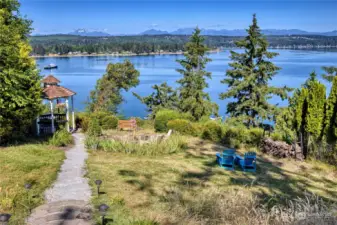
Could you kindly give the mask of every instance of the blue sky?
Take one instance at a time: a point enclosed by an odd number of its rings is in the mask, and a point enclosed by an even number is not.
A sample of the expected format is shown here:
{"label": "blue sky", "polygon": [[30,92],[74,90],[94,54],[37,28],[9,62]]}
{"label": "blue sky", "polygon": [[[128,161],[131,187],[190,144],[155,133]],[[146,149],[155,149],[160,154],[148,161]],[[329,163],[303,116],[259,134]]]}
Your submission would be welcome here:
{"label": "blue sky", "polygon": [[34,21],[33,25],[34,33],[46,34],[53,33],[67,33],[79,28],[104,31],[113,34],[131,34],[138,33],[151,28],[171,31],[179,28],[194,27],[197,25],[202,28],[217,29],[240,29],[247,28],[251,21],[251,15],[256,12],[261,29],[301,29],[309,31],[326,31],[337,30],[337,0],[331,0],[327,1],[323,0],[271,0],[257,1],[253,0],[247,1],[239,0],[233,1],[219,0],[215,1],[209,0],[154,0],[150,1],[114,0],[20,0],[21,4],[21,13]]}

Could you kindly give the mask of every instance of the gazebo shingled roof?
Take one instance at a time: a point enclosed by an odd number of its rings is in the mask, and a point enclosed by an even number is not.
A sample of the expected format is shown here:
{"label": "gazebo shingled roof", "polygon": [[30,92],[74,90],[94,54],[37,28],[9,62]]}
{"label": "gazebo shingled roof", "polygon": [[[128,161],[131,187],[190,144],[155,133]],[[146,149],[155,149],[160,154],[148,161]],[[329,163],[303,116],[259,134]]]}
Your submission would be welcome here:
{"label": "gazebo shingled roof", "polygon": [[75,95],[76,93],[64,87],[60,86],[48,86],[43,90],[44,96],[45,99],[49,99],[50,100],[58,98],[69,97]]}
{"label": "gazebo shingled roof", "polygon": [[44,78],[43,78],[41,82],[44,83],[60,83],[60,80],[59,80],[55,77],[53,75],[49,75],[47,76]]}

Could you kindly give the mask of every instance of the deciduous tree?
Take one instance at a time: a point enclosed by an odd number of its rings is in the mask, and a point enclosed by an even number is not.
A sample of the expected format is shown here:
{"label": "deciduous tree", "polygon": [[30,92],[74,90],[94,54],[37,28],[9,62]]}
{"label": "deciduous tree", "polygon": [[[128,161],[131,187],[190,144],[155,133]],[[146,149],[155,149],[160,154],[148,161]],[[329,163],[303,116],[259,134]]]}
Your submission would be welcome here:
{"label": "deciduous tree", "polygon": [[118,105],[123,102],[123,98],[121,94],[121,90],[127,91],[131,88],[137,86],[139,83],[139,71],[135,69],[133,64],[130,61],[126,60],[122,63],[118,63],[114,64],[110,63],[107,67],[106,72],[101,79],[98,80],[96,86],[95,90],[91,92],[91,101],[89,105],[89,110],[93,112],[102,110],[117,113]]}
{"label": "deciduous tree", "polygon": [[41,98],[42,90],[40,86],[40,77],[34,61],[29,55],[32,50],[28,41],[28,36],[31,30],[31,22],[20,15],[19,10],[19,4],[17,0],[4,0],[0,2],[0,142],[21,134],[28,132],[28,128],[41,110]]}

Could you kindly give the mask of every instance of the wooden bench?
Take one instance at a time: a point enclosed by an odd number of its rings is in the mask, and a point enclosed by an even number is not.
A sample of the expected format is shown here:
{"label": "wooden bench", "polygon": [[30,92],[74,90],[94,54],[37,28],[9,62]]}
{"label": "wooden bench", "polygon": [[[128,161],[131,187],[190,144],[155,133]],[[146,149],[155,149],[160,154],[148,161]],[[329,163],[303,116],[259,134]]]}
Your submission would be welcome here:
{"label": "wooden bench", "polygon": [[120,120],[118,121],[118,125],[117,129],[120,130],[131,130],[135,131],[137,128],[137,123],[135,119],[131,119],[129,120]]}

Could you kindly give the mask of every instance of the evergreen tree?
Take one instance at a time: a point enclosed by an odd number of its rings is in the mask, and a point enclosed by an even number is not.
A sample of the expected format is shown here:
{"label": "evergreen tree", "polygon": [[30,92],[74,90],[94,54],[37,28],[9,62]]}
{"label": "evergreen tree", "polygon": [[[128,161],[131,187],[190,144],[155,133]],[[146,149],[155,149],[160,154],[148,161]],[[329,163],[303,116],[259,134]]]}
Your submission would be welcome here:
{"label": "evergreen tree", "polygon": [[218,106],[214,103],[212,103],[208,94],[204,92],[204,89],[208,87],[206,80],[206,78],[211,78],[211,73],[206,71],[205,68],[206,64],[211,60],[205,56],[208,49],[203,43],[204,39],[200,34],[201,30],[197,27],[185,47],[184,59],[180,60],[177,60],[184,69],[177,69],[177,73],[178,71],[184,77],[176,82],[180,84],[179,91],[179,107],[182,112],[188,112],[197,120],[204,116],[217,115],[218,113]]}
{"label": "evergreen tree", "polygon": [[332,82],[335,76],[336,78],[337,74],[337,67],[330,66],[328,67],[325,66],[321,68],[327,73],[325,74],[323,74],[322,77],[324,79],[328,81],[328,82]]}
{"label": "evergreen tree", "polygon": [[178,99],[176,91],[171,88],[173,87],[168,86],[166,82],[165,82],[160,85],[155,85],[152,87],[154,91],[151,95],[144,97],[142,97],[135,93],[133,93],[140,101],[148,107],[148,111],[153,114],[157,112],[158,110],[163,108],[168,109],[177,109],[177,105]]}
{"label": "evergreen tree", "polygon": [[227,70],[226,75],[227,77],[221,82],[228,85],[228,91],[220,94],[220,99],[234,98],[234,100],[227,105],[227,111],[230,115],[236,117],[244,115],[247,126],[257,126],[259,121],[273,118],[275,111],[275,106],[268,102],[272,95],[280,96],[283,100],[288,97],[287,92],[292,90],[286,87],[280,88],[269,86],[268,83],[280,68],[275,66],[272,62],[268,61],[278,55],[278,53],[270,52],[267,51],[268,43],[266,39],[261,33],[255,14],[254,14],[252,24],[247,31],[249,35],[244,39],[235,42],[236,47],[245,49],[243,53],[238,53],[234,51],[231,51],[231,58],[232,62],[229,64],[232,69]]}
{"label": "evergreen tree", "polygon": [[308,104],[308,110],[306,118],[306,130],[309,134],[313,136],[315,140],[317,140],[321,133],[323,126],[323,122],[325,110],[326,94],[326,89],[324,85],[319,82],[316,78],[316,74],[314,72],[309,76],[311,76],[309,80],[306,85],[306,87],[308,90],[307,100]]}
{"label": "evergreen tree", "polygon": [[303,153],[306,158],[310,151],[317,151],[317,145],[321,140],[323,128],[325,111],[326,94],[326,90],[325,86],[318,81],[315,73],[311,73],[310,77],[303,86],[301,90],[297,90],[293,96],[292,101],[295,102],[295,123],[296,129],[298,133],[299,139],[302,144]]}
{"label": "evergreen tree", "polygon": [[275,121],[275,130],[276,132],[281,134],[283,139],[284,140],[289,143],[292,143],[296,138],[296,132],[294,120],[294,112],[293,107],[290,102],[289,107],[280,108],[280,109],[276,116]]}
{"label": "evergreen tree", "polygon": [[335,142],[337,138],[337,77],[336,75],[333,79],[332,87],[329,96],[327,100],[326,108],[325,123],[324,122],[325,128],[325,132],[327,139],[328,143],[335,143]]}
{"label": "evergreen tree", "polygon": [[102,78],[98,80],[96,86],[95,90],[91,92],[91,101],[89,105],[89,109],[91,112],[103,110],[104,111],[109,111],[117,114],[117,109],[119,104],[123,103],[123,98],[121,94],[121,90],[128,91],[132,87],[138,86],[139,82],[139,71],[136,70],[131,62],[126,60],[122,63],[117,63],[115,64],[109,63],[106,70],[106,74],[104,74]]}
{"label": "evergreen tree", "polygon": [[0,142],[7,140],[15,135],[19,135],[28,132],[28,129],[41,110],[41,98],[42,90],[40,87],[40,77],[35,64],[35,60],[30,57],[31,48],[28,41],[28,36],[31,30],[31,21],[20,16],[19,9],[19,4],[17,0],[0,1]]}

